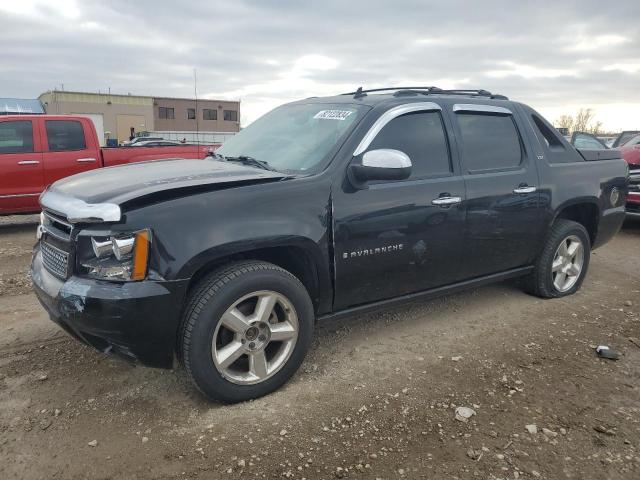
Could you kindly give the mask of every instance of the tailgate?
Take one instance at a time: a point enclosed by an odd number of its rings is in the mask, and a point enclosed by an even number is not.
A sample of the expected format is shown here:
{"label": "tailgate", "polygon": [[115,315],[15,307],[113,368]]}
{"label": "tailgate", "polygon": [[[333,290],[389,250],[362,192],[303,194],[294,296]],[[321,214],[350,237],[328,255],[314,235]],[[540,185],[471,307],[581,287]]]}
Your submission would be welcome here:
{"label": "tailgate", "polygon": [[102,148],[102,151],[105,167],[148,161],[163,159],[204,159],[207,155],[209,151],[210,145],[180,145],[180,146],[130,147],[122,147]]}
{"label": "tailgate", "polygon": [[581,149],[577,149],[581,156],[587,161],[612,160],[623,159],[620,151],[616,149],[596,150]]}

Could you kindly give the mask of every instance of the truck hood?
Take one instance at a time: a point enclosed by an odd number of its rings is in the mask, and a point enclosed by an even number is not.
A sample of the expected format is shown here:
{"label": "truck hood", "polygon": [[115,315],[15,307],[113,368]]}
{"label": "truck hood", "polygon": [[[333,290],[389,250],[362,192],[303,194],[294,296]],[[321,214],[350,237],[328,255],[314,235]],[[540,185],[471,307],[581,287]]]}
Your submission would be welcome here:
{"label": "truck hood", "polygon": [[121,207],[128,202],[167,192],[168,197],[184,192],[219,189],[242,185],[277,181],[289,175],[237,164],[207,159],[197,160],[170,159],[144,162],[89,171],[60,180],[51,185],[40,198],[42,206],[67,217],[70,222],[93,221],[119,221]]}

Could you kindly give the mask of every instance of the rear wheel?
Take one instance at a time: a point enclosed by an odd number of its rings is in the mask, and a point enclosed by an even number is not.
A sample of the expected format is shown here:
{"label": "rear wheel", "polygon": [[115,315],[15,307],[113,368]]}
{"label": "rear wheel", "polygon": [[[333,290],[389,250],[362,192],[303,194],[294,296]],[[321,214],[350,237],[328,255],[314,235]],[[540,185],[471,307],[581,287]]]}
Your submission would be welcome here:
{"label": "rear wheel", "polygon": [[225,402],[238,402],[268,394],[281,386],[294,374],[303,360],[312,338],[314,311],[307,291],[295,276],[275,265],[264,262],[250,261],[232,264],[214,273],[203,281],[191,296],[183,319],[182,336],[182,359],[188,373],[195,385],[210,399]]}
{"label": "rear wheel", "polygon": [[589,236],[584,226],[574,221],[559,219],[554,224],[547,238],[543,249],[536,262],[534,271],[528,279],[527,290],[531,293],[544,298],[557,298],[575,293],[581,286],[588,269],[591,248]]}

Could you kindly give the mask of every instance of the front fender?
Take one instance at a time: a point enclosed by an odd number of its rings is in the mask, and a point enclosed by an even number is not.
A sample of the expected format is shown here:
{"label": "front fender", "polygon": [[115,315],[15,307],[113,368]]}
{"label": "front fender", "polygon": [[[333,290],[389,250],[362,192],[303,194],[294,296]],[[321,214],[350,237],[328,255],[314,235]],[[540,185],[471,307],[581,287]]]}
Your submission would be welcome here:
{"label": "front fender", "polygon": [[319,287],[328,297],[332,297],[330,266],[332,261],[329,235],[330,219],[330,187],[328,183],[310,177],[266,184],[240,186],[217,191],[197,193],[178,198],[173,198],[126,212],[122,229],[149,228],[153,231],[153,243],[150,267],[166,280],[191,279],[198,271],[224,259],[241,255],[248,259],[252,251],[274,248],[291,248],[293,252],[303,252],[312,263],[317,272]]}

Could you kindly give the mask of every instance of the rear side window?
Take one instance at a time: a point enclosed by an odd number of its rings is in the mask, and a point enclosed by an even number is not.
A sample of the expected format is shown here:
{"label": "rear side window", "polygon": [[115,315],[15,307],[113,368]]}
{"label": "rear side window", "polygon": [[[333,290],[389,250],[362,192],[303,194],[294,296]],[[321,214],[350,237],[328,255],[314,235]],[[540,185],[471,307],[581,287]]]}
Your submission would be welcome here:
{"label": "rear side window", "polygon": [[532,119],[536,127],[536,132],[539,138],[543,140],[547,147],[554,149],[560,149],[564,150],[564,146],[558,137],[558,132],[556,132],[539,117],[536,115],[531,115]]}
{"label": "rear side window", "polygon": [[414,112],[397,117],[384,126],[369,146],[368,150],[383,149],[393,149],[401,151],[408,155],[412,163],[412,171],[410,179],[415,179],[433,176],[443,176],[451,173],[451,165],[448,145],[442,120],[439,112]]}
{"label": "rear side window", "polygon": [[462,136],[462,140],[466,169],[470,172],[477,172],[485,170],[507,169],[519,166],[522,160],[522,152],[520,139],[511,115],[500,115],[469,113],[458,113],[456,116]]}
{"label": "rear side window", "polygon": [[84,131],[81,123],[77,121],[65,120],[49,120],[45,122],[49,148],[50,151],[67,151],[82,150],[86,148]]}
{"label": "rear side window", "polygon": [[540,115],[532,111],[530,114],[534,127],[533,129],[545,152],[546,161],[551,164],[564,163],[581,162],[585,160],[574,148],[570,148],[570,144],[561,136],[559,132]]}
{"label": "rear side window", "polygon": [[6,122],[0,122],[0,154],[19,153],[29,153],[34,151],[32,121],[8,121]]}

